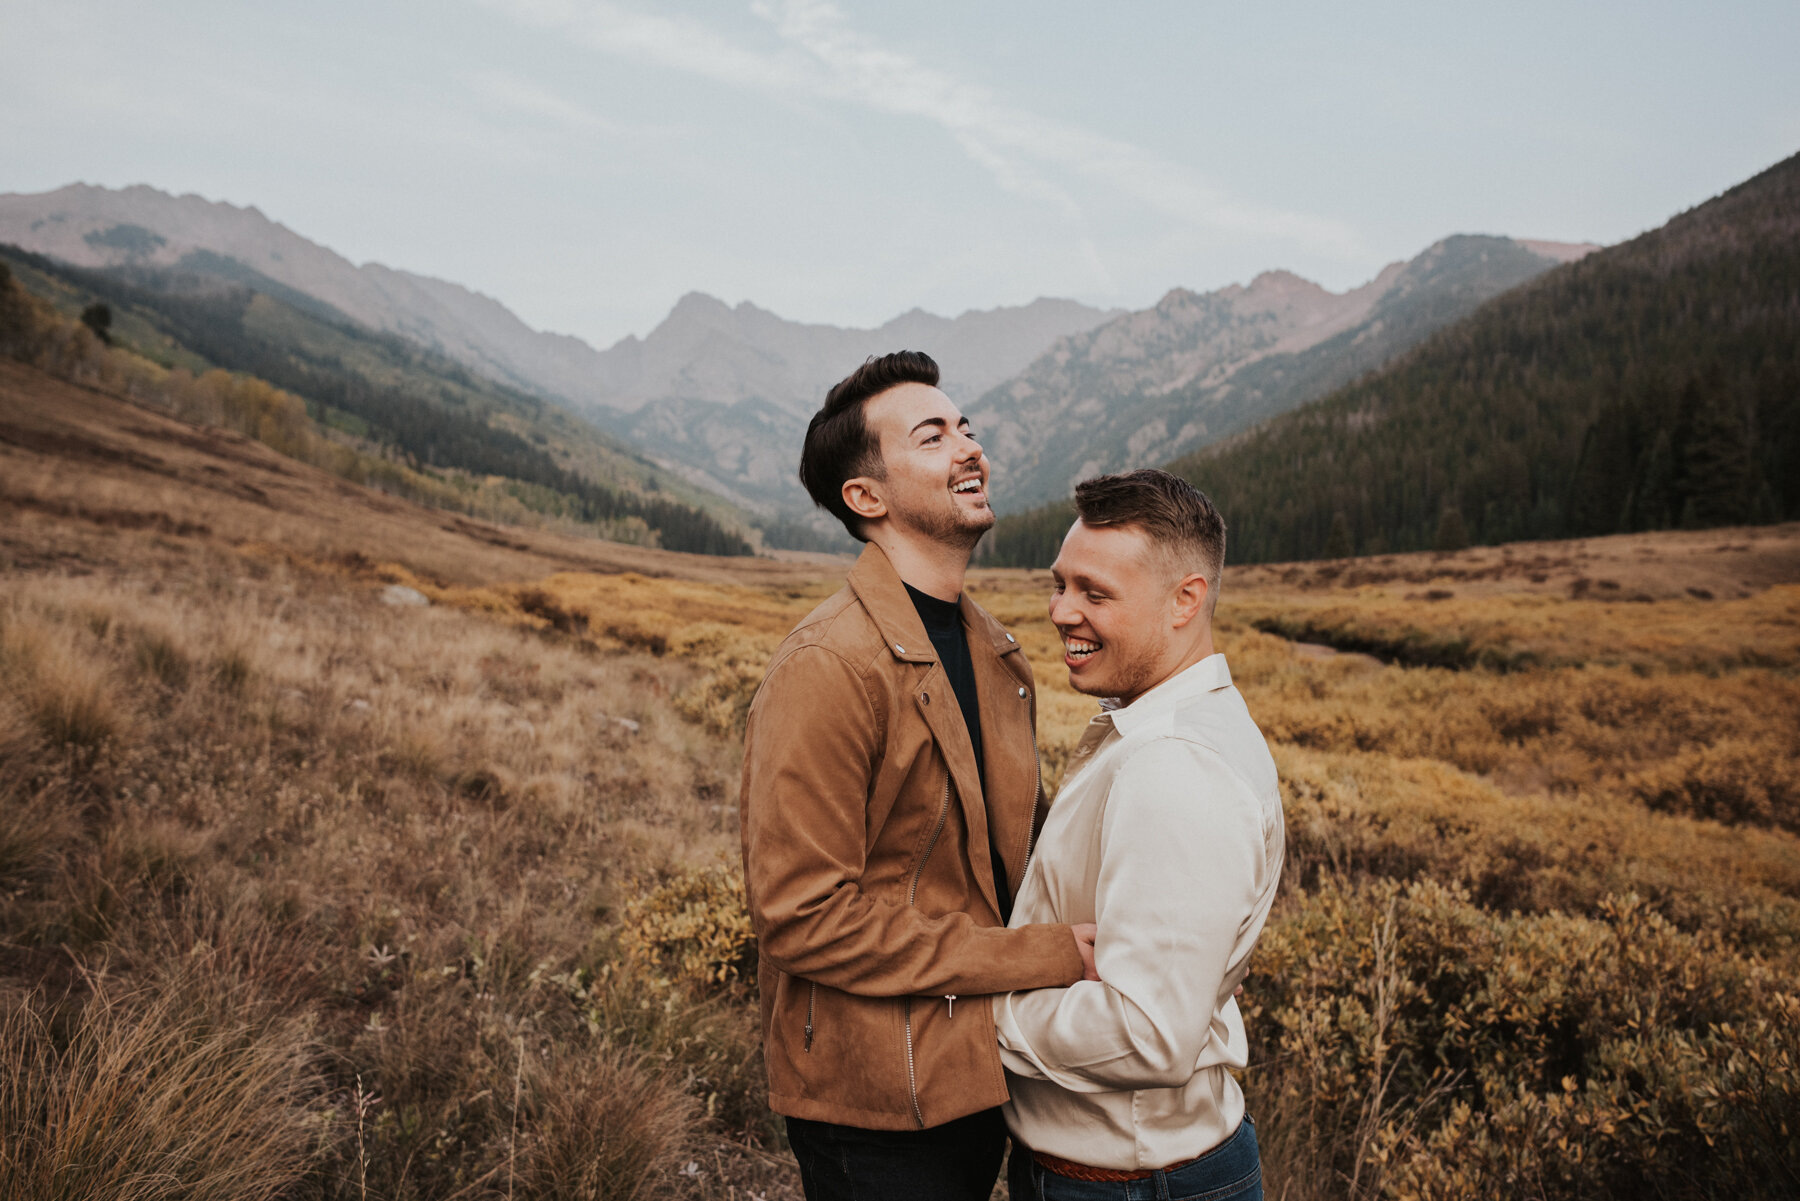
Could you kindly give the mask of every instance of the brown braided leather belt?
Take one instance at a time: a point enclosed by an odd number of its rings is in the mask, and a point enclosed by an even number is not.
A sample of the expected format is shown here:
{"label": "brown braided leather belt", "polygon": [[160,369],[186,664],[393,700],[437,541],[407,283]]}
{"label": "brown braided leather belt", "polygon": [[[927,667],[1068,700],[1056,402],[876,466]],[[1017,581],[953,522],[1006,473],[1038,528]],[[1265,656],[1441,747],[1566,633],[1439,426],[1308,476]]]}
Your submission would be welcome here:
{"label": "brown braided leather belt", "polygon": [[1093,1167],[1064,1159],[1042,1151],[1032,1151],[1033,1156],[1037,1163],[1048,1171],[1064,1177],[1089,1182],[1125,1182],[1149,1179],[1158,1171],[1171,1171],[1195,1162],[1200,1156],[1193,1157],[1167,1165],[1161,1169],[1127,1170]]}

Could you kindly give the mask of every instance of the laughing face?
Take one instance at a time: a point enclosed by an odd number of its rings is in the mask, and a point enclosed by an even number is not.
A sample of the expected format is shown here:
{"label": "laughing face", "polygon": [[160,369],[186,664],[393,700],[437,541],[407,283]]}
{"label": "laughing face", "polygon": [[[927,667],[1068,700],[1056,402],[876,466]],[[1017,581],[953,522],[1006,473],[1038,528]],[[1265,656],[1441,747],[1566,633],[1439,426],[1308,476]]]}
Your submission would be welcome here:
{"label": "laughing face", "polygon": [[886,477],[870,484],[895,526],[946,544],[971,547],[996,520],[988,499],[989,463],[963,415],[942,391],[926,385],[909,382],[890,389],[866,401],[864,419],[879,441]]}
{"label": "laughing face", "polygon": [[1066,537],[1052,570],[1053,588],[1048,614],[1062,637],[1071,686],[1082,694],[1118,698],[1126,705],[1170,676],[1183,659],[1178,637],[1177,587],[1143,531],[1131,526],[1091,526],[1077,520]]}

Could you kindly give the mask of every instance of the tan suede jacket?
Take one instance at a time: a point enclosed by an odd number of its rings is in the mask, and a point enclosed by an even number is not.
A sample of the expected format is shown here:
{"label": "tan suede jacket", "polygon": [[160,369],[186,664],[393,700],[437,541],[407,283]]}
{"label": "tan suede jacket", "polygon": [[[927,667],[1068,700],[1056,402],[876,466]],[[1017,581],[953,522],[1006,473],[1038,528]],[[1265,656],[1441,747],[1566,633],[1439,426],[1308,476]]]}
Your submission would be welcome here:
{"label": "tan suede jacket", "polygon": [[984,803],[973,750],[947,677],[900,579],[883,551],[870,544],[842,589],[803,620],[779,647],[749,713],[741,799],[747,892],[760,950],[759,979],[771,1106],[784,1115],[876,1129],[931,1127],[1001,1103],[1008,1098],[989,994],[1075,983],[1083,969],[1069,925],[1006,929],[1001,925],[989,851],[989,815],[1014,895],[1022,880],[1042,805],[1034,740],[1035,692],[1030,669],[1012,636],[965,595],[960,603],[976,676],[990,794]]}

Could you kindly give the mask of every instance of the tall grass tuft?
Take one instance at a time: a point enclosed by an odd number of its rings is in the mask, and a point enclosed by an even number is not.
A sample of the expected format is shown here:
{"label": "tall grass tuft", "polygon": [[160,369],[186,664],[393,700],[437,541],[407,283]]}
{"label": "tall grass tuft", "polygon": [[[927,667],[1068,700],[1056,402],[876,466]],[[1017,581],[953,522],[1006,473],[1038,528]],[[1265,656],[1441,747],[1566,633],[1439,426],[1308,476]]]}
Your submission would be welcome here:
{"label": "tall grass tuft", "polygon": [[15,611],[6,615],[0,629],[0,675],[47,740],[55,744],[91,751],[120,732],[122,717],[115,702],[116,684],[104,658],[87,645],[80,629],[52,623]]}
{"label": "tall grass tuft", "polygon": [[305,1172],[317,1139],[310,1104],[319,1092],[308,1069],[309,1047],[300,1023],[270,1019],[243,995],[212,996],[203,972],[148,988],[129,989],[92,974],[86,999],[52,1004],[39,995],[12,1002],[0,1016],[0,1194],[14,1201],[253,1201],[286,1195]]}

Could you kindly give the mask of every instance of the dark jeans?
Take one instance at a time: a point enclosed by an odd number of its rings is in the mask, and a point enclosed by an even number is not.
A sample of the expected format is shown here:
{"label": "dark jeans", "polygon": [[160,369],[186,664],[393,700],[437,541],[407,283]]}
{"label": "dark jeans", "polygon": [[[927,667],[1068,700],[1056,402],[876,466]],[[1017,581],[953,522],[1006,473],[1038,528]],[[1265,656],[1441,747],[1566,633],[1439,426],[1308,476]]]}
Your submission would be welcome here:
{"label": "dark jeans", "polygon": [[787,1117],[788,1137],[798,1164],[807,1201],[987,1201],[998,1175],[1008,1133],[998,1107],[921,1131],[879,1131]]}
{"label": "dark jeans", "polygon": [[1255,1129],[1247,1116],[1230,1139],[1193,1162],[1171,1170],[1159,1170],[1146,1179],[1124,1182],[1088,1182],[1057,1175],[1038,1165],[1028,1150],[1015,1143],[1009,1167],[1009,1187],[1012,1201],[1262,1201],[1263,1193]]}

